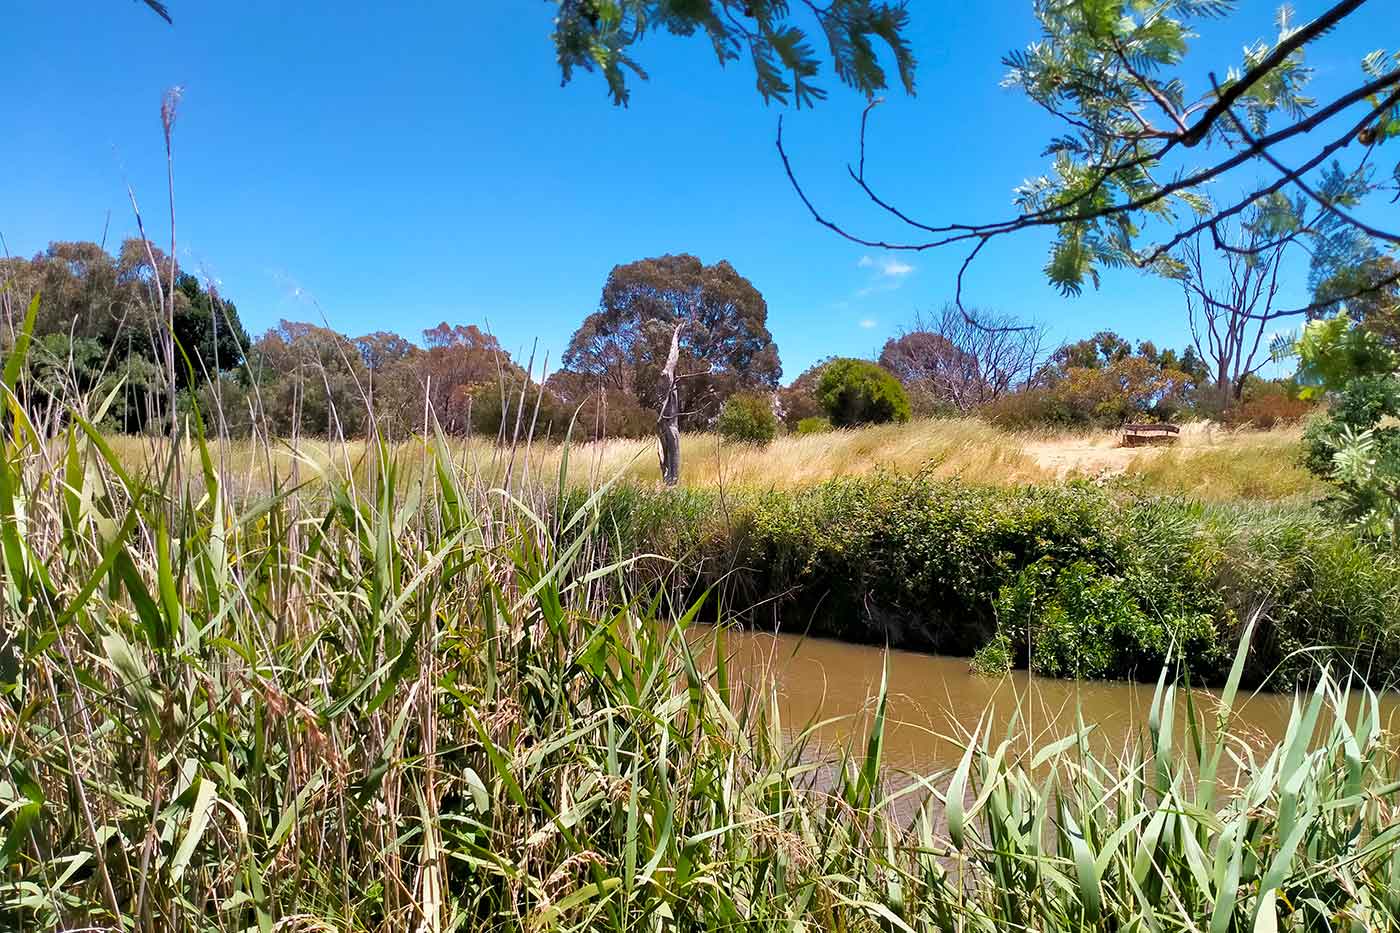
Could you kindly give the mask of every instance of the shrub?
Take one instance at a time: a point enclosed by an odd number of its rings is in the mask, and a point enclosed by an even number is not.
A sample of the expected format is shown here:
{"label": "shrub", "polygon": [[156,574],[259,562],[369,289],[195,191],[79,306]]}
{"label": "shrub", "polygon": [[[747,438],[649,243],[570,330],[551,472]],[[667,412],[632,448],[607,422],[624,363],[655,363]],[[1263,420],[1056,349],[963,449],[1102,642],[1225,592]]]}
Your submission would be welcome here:
{"label": "shrub", "polygon": [[828,432],[833,428],[831,422],[825,417],[814,416],[803,418],[797,422],[795,430],[797,434],[802,435],[818,434]]}
{"label": "shrub", "polygon": [[903,388],[893,375],[873,362],[848,358],[839,358],[824,366],[818,386],[817,397],[833,425],[842,427],[910,420],[910,405]]}
{"label": "shrub", "polygon": [[1368,536],[1384,541],[1400,551],[1400,444],[1400,430],[1393,422],[1400,412],[1400,355],[1380,342],[1379,338],[1364,328],[1353,326],[1344,313],[1336,317],[1309,323],[1297,343],[1303,394],[1312,397],[1327,391],[1334,398],[1326,417],[1310,423],[1305,440],[1305,464],[1317,475],[1333,482],[1335,489],[1331,506]]}
{"label": "shrub", "polygon": [[1009,638],[1004,632],[1000,632],[975,653],[971,661],[971,670],[978,675],[997,677],[1006,675],[1012,671],[1015,661],[1015,654]]}
{"label": "shrub", "polygon": [[[1162,612],[1139,592],[1133,582],[1082,560],[1058,569],[1045,560],[1023,570],[998,596],[997,609],[1004,628],[995,641],[1008,646],[1028,645],[1028,667],[1035,673],[1048,676],[1087,679],[1134,676],[1138,669],[1155,672],[1167,658],[1180,657],[1189,668],[1209,675],[1221,659],[1211,615],[1199,605],[1184,613]],[[1191,593],[1193,603],[1210,603],[1208,592]],[[1223,612],[1220,621],[1230,621],[1229,612]]]}
{"label": "shrub", "polygon": [[1073,413],[1044,389],[1026,389],[1021,391],[1008,393],[980,408],[978,413],[982,419],[995,426],[1007,430],[1017,430],[1051,425],[1068,426],[1076,423]]}
{"label": "shrub", "polygon": [[1243,401],[1225,410],[1221,415],[1221,421],[1232,427],[1250,426],[1262,430],[1268,430],[1280,424],[1299,422],[1316,409],[1316,403],[1293,396],[1281,386],[1269,385],[1268,387],[1252,395],[1247,394]]}
{"label": "shrub", "polygon": [[727,440],[765,445],[777,435],[778,423],[770,397],[759,393],[741,392],[731,396],[723,403],[716,424],[717,432]]}

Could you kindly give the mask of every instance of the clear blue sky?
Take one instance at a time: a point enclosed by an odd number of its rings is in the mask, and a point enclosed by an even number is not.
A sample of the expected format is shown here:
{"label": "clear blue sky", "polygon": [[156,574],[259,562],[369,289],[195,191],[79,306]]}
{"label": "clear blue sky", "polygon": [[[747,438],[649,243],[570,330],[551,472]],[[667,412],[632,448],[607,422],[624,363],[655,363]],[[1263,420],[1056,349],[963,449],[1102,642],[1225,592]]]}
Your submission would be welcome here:
{"label": "clear blue sky", "polygon": [[[413,337],[438,322],[487,324],[513,352],[537,338],[555,360],[615,264],[667,252],[693,252],[709,263],[727,258],[763,292],[788,379],[824,354],[871,354],[918,309],[937,309],[950,295],[960,253],[880,255],[842,241],[812,222],[786,183],[773,143],[779,108],[761,105],[746,61],[719,69],[704,41],[652,36],[639,50],[652,80],[635,83],[631,108],[613,108],[599,76],[581,75],[561,89],[549,36],[554,6],[545,2],[286,3],[279,0],[171,0],[173,28],[129,0],[89,0],[58,6],[45,0],[11,0],[5,14],[8,86],[0,191],[0,229],[12,254],[33,254],[54,239],[99,239],[110,214],[109,245],[135,231],[125,187],[133,185],[152,231],[166,228],[159,104],[167,86],[185,87],[176,133],[176,192],[180,262],[217,280],[255,334],[282,318],[320,321],[353,335],[386,328]],[[892,93],[873,123],[869,172],[894,199],[926,218],[988,220],[1008,214],[1012,187],[1044,169],[1041,147],[1057,128],[1016,93],[999,88],[1002,54],[1036,37],[1029,0],[915,0],[913,41],[920,60],[918,97]],[[1063,299],[1043,282],[1046,238],[1029,234],[987,248],[968,279],[968,301],[1047,322],[1056,338],[1074,338],[1108,326],[1132,338],[1183,346],[1188,335],[1179,288],[1131,272],[1109,274],[1099,292]],[[854,223],[871,218],[844,177],[863,101],[827,71],[828,102],[787,116],[791,152],[814,197]],[[1400,45],[1393,0],[1373,0],[1316,59],[1321,87],[1359,77],[1359,56],[1374,45]],[[1238,16],[1209,35],[1212,66],[1236,61],[1241,43],[1272,35],[1272,4],[1247,0]],[[1298,2],[1299,18],[1314,15],[1325,2]]]}

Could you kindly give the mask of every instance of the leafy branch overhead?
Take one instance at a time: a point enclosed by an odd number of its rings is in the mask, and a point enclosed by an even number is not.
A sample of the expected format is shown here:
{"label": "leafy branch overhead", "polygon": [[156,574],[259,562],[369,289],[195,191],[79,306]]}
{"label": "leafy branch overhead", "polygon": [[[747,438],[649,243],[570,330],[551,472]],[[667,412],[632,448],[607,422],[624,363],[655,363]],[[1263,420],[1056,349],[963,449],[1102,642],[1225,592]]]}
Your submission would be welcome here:
{"label": "leafy branch overhead", "polygon": [[914,93],[915,58],[905,35],[910,19],[905,2],[886,3],[869,0],[834,0],[826,6],[803,2],[821,38],[815,38],[792,20],[792,7],[781,0],[567,0],[554,0],[559,7],[553,36],[564,84],[571,80],[576,68],[603,73],[615,104],[628,104],[627,71],[644,79],[648,76],[630,52],[648,33],[663,30],[677,36],[703,35],[709,40],[721,65],[747,58],[753,63],[758,91],[765,101],[810,106],[826,97],[826,91],[816,83],[823,63],[814,43],[824,42],[839,81],[871,97],[890,83],[880,59],[882,47],[892,59],[900,83],[907,93]]}
{"label": "leafy branch overhead", "polygon": [[795,176],[779,128],[778,145],[791,182],[816,220],[849,240],[871,247],[917,251],[958,244],[969,250],[962,272],[990,239],[1032,228],[1052,228],[1055,236],[1045,271],[1050,281],[1068,295],[1098,282],[1102,268],[1131,266],[1179,276],[1180,264],[1171,254],[1186,241],[1257,205],[1285,203],[1277,195],[1294,195],[1328,214],[1326,236],[1362,236],[1371,247],[1400,245],[1400,235],[1366,223],[1356,210],[1369,193],[1400,190],[1400,165],[1377,172],[1378,147],[1400,133],[1400,55],[1376,50],[1363,58],[1356,77],[1322,101],[1310,95],[1313,73],[1305,57],[1368,2],[1341,0],[1308,23],[1297,25],[1285,6],[1273,25],[1274,39],[1246,44],[1240,60],[1222,69],[1188,73],[1184,66],[1201,24],[1240,24],[1233,0],[1033,0],[1042,38],[1007,56],[1005,86],[1018,89],[1065,127],[1046,147],[1050,168],[1016,188],[1016,214],[994,222],[924,222],[880,194],[865,175],[866,117],[861,123],[859,163],[849,173],[861,192],[883,210],[903,235],[894,238],[853,231],[827,216],[809,198]]}
{"label": "leafy branch overhead", "polygon": [[[625,107],[630,97],[627,72],[645,80],[648,74],[630,52],[648,33],[662,30],[681,37],[701,35],[709,40],[721,65],[747,58],[754,64],[757,90],[766,102],[810,106],[826,97],[827,91],[816,83],[823,60],[814,43],[824,42],[839,81],[871,98],[890,84],[881,60],[882,49],[891,57],[901,87],[913,95],[916,58],[905,36],[910,19],[905,1],[833,0],[825,6],[806,0],[800,4],[810,15],[819,39],[792,21],[792,7],[784,0],[549,0],[558,6],[553,39],[564,85],[572,79],[575,69],[602,72],[614,102]],[[158,0],[142,1],[162,18],[171,23],[168,7]]]}

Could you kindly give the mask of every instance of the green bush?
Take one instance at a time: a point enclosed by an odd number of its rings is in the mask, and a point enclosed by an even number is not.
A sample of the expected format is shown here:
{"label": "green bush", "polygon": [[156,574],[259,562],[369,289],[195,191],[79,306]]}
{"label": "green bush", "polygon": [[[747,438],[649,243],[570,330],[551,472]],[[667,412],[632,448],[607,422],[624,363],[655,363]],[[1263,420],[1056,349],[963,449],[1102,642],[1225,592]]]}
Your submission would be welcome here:
{"label": "green bush", "polygon": [[903,388],[891,373],[874,363],[866,360],[839,358],[830,362],[822,371],[817,391],[818,400],[834,425],[840,427],[910,420],[910,404]]}
{"label": "green bush", "polygon": [[772,441],[778,431],[778,423],[770,397],[758,393],[740,392],[731,396],[723,403],[716,424],[717,432],[727,440],[764,445]]}
{"label": "green bush", "polygon": [[825,417],[807,417],[799,420],[796,425],[795,432],[799,435],[805,435],[825,433],[832,430],[832,423]]}
{"label": "green bush", "polygon": [[1027,666],[1040,675],[1081,679],[1134,676],[1141,667],[1148,675],[1160,669],[1163,659],[1181,659],[1187,668],[1209,675],[1217,671],[1224,657],[1209,609],[1215,609],[1221,622],[1228,622],[1232,615],[1210,599],[1208,591],[1193,593],[1196,609],[1187,612],[1161,611],[1127,578],[1110,573],[1083,560],[1058,569],[1045,560],[1023,570],[998,596],[996,606],[1003,629],[995,640],[1017,656],[1016,646],[1026,646]]}
{"label": "green bush", "polygon": [[1007,675],[1013,670],[1015,662],[1015,654],[1009,637],[1004,633],[999,632],[989,641],[975,652],[970,665],[972,672],[982,676],[998,677]]}
{"label": "green bush", "polygon": [[1313,473],[1332,482],[1336,491],[1329,501],[1334,511],[1365,534],[1400,551],[1400,431],[1393,422],[1400,413],[1400,356],[1365,327],[1355,326],[1345,314],[1308,323],[1295,345],[1300,364],[1298,380],[1303,386],[1300,395],[1310,398],[1328,394],[1333,399],[1326,416],[1312,421],[1306,434],[1304,462]]}

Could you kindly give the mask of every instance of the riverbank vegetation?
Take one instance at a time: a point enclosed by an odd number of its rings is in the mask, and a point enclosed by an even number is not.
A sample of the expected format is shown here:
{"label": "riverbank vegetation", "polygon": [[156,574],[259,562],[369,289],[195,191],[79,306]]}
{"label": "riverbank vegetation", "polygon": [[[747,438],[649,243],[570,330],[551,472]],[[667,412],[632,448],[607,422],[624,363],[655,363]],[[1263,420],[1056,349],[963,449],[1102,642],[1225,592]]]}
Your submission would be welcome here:
{"label": "riverbank vegetation", "polygon": [[616,555],[661,554],[668,560],[634,565],[634,574],[671,587],[681,604],[713,586],[732,615],[763,627],[953,655],[978,655],[979,665],[994,674],[1016,665],[1050,676],[1085,678],[1149,678],[1180,651],[1199,682],[1223,683],[1243,620],[1258,612],[1259,630],[1245,673],[1246,683],[1288,687],[1313,673],[1320,658],[1331,655],[1377,684],[1388,685],[1400,653],[1400,565],[1318,514],[1297,508],[1236,504],[1211,507],[1172,497],[1140,496],[1132,486],[1100,487],[1086,482],[1001,489],[920,475],[879,474],[836,480],[794,490],[692,489],[655,491],[631,485],[613,487],[595,501],[602,515],[600,548]]}

